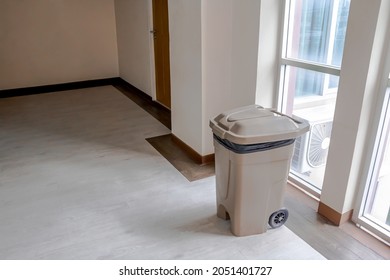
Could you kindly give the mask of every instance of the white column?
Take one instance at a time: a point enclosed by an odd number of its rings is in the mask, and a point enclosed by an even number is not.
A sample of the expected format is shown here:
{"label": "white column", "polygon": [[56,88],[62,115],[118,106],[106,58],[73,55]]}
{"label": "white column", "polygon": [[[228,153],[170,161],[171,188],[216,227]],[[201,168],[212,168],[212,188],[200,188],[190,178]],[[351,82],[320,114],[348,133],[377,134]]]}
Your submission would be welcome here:
{"label": "white column", "polygon": [[202,61],[203,119],[203,154],[210,154],[214,152],[212,141],[212,133],[209,127],[209,119],[222,112],[237,107],[255,103],[256,93],[258,48],[260,9],[260,1],[256,0],[212,0],[214,1],[202,0]]}
{"label": "white column", "polygon": [[283,20],[284,16],[283,1],[267,0],[262,0],[261,3],[260,19],[258,60],[257,77],[256,102],[260,106],[277,108],[277,104],[278,90],[280,66],[279,62],[281,55],[281,48],[282,40],[281,36],[283,27]]}
{"label": "white column", "polygon": [[168,0],[169,14],[170,52],[171,86],[171,101],[172,133],[199,154],[202,154],[202,126],[203,122],[202,113],[202,63],[201,32],[201,1]]}
{"label": "white column", "polygon": [[209,0],[195,1],[169,0],[171,63],[172,129],[172,133],[202,156],[214,153],[211,130],[209,126],[209,119],[222,112],[231,108],[255,103],[256,88],[260,6],[260,0]]}
{"label": "white column", "polygon": [[389,73],[383,70],[389,67],[382,64],[386,54],[389,35],[389,24],[390,6],[388,0],[355,0],[351,3],[341,71],[338,95],[333,125],[331,146],[329,152],[324,182],[322,190],[319,213],[324,215],[337,224],[341,223],[350,217],[358,187],[362,178],[362,171],[364,164],[365,147],[370,139],[370,122],[372,118],[378,95],[382,94],[381,89],[386,81],[385,76]]}

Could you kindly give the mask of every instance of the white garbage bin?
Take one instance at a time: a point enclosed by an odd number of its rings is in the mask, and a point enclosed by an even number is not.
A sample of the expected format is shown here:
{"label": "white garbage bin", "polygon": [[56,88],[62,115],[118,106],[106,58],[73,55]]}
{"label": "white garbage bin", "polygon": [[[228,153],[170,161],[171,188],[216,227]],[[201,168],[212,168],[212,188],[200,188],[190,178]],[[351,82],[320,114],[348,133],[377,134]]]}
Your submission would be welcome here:
{"label": "white garbage bin", "polygon": [[210,120],[210,126],[214,134],[217,212],[218,217],[231,220],[231,232],[238,237],[263,233],[267,231],[268,225],[272,228],[276,228],[284,224],[288,216],[288,210],[283,208],[284,191],[286,186],[295,139],[309,130],[309,126],[306,122],[302,122],[271,109],[266,109],[257,105],[250,105],[225,112]]}

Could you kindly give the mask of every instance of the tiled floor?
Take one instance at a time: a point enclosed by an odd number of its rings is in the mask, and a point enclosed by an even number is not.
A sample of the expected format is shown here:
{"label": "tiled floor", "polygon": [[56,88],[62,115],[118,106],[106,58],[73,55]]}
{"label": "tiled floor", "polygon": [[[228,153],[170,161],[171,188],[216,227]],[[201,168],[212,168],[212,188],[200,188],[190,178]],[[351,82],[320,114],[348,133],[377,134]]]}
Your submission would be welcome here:
{"label": "tiled floor", "polygon": [[229,231],[230,223],[217,218],[215,214],[215,180],[213,176],[190,182],[150,145],[145,139],[169,133],[168,129],[111,86],[38,95],[0,99],[0,259],[323,259],[325,258],[285,226],[260,235],[236,238]]}

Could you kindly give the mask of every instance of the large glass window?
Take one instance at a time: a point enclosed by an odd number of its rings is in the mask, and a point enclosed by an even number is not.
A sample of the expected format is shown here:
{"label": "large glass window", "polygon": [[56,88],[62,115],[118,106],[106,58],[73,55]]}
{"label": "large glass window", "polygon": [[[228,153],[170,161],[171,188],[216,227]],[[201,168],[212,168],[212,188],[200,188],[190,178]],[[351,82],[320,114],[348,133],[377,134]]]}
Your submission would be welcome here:
{"label": "large glass window", "polygon": [[288,18],[288,36],[286,57],[288,58],[304,60],[310,62],[336,66],[340,66],[342,57],[349,9],[349,4],[350,0],[292,0],[290,3]]}
{"label": "large glass window", "polygon": [[286,113],[309,123],[311,127],[311,131],[297,139],[291,169],[291,176],[293,180],[319,193],[322,186],[329,145],[331,140],[332,125],[337,93],[340,69],[344,45],[350,0],[292,0],[287,2],[285,21],[286,21],[284,46],[282,55],[281,82],[281,99],[280,106],[282,111]]}

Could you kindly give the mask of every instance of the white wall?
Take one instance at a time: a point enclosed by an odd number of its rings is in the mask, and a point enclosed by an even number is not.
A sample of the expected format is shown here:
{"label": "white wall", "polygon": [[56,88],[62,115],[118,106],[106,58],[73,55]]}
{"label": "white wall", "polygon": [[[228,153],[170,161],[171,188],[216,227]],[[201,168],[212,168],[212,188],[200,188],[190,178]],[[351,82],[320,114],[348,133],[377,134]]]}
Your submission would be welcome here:
{"label": "white wall", "polygon": [[255,103],[256,95],[257,71],[257,65],[259,34],[260,1],[256,0],[247,0],[243,1],[231,0],[216,0],[210,1],[204,0],[202,3],[202,80],[203,102],[203,132],[202,155],[205,155],[214,153],[212,134],[209,124],[209,120],[224,111],[234,108]]}
{"label": "white wall", "polygon": [[119,70],[120,77],[129,83],[151,96],[153,95],[152,92],[151,55],[152,49],[150,48],[151,40],[149,21],[149,8],[150,2],[146,0],[115,0],[116,23],[118,44]]}
{"label": "white wall", "polygon": [[230,58],[232,61],[232,76],[231,74],[232,85],[231,94],[227,97],[231,98],[229,107],[234,107],[251,104],[255,103],[256,94],[257,72],[258,47],[259,39],[260,0],[232,0],[232,19],[233,23],[232,30],[233,35],[231,45],[232,43],[232,52]]}
{"label": "white wall", "polygon": [[171,84],[172,106],[172,132],[202,156],[214,153],[211,129],[209,127],[209,119],[224,111],[232,108],[255,103],[256,84],[260,4],[258,0],[247,0],[243,1],[231,0],[195,1],[169,0],[171,51]]}
{"label": "white wall", "polygon": [[57,1],[43,0],[25,1],[1,0],[0,8],[0,89],[6,89],[44,85],[95,79],[114,77],[118,76],[118,65],[115,20],[114,0],[77,0]]}
{"label": "white wall", "polygon": [[203,104],[202,135],[202,155],[214,153],[213,144],[212,132],[209,126],[209,120],[229,108],[232,97],[240,95],[232,93],[232,58],[231,60],[233,35],[232,31],[232,8],[231,1],[221,0],[216,0],[212,1],[202,1],[202,48],[203,52],[202,61],[202,78],[203,80],[202,89],[204,97]]}
{"label": "white wall", "polygon": [[169,14],[170,50],[171,84],[171,103],[172,125],[172,133],[188,145],[198,153],[202,154],[202,88],[202,72],[201,33],[201,1],[168,0]]}
{"label": "white wall", "polygon": [[283,10],[283,1],[267,0],[261,0],[259,40],[259,48],[257,76],[256,103],[264,107],[277,108],[278,85],[279,83],[277,74],[280,70],[279,60],[281,55],[281,35],[280,37],[283,28],[282,24],[284,15]]}

